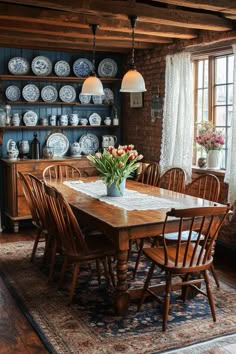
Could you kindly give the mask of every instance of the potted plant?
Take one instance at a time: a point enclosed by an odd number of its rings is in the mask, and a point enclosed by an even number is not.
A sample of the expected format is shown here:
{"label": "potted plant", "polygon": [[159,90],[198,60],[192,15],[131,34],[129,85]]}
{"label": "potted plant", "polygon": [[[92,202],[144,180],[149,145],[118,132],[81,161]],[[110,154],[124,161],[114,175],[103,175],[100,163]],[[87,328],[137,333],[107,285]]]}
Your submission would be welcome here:
{"label": "potted plant", "polygon": [[195,142],[204,148],[207,154],[207,167],[215,169],[220,168],[220,161],[221,157],[220,152],[222,149],[225,142],[224,138],[223,133],[221,130],[217,130],[210,122],[203,122],[205,123],[201,123],[200,127],[198,129],[198,134],[195,139]]}
{"label": "potted plant", "polygon": [[120,144],[117,149],[113,146],[110,146],[101,153],[97,153],[94,155],[88,155],[87,157],[100,173],[99,178],[103,180],[107,187],[107,191],[109,196],[121,196],[124,194],[126,179],[131,176],[133,172],[137,169],[139,165],[138,161],[144,157],[138,154],[137,150],[134,149],[134,145],[130,145],[121,146]]}

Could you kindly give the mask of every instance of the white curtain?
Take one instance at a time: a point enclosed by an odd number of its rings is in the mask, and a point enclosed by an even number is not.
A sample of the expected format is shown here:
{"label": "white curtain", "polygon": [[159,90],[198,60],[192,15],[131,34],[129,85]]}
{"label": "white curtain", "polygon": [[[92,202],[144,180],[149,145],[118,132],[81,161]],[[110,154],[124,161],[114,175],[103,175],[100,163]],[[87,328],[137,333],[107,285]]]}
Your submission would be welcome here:
{"label": "white curtain", "polygon": [[236,200],[236,44],[233,44],[234,62],[233,86],[233,110],[232,115],[231,128],[229,134],[229,142],[228,146],[230,147],[228,151],[227,166],[225,176],[225,182],[228,183],[229,187],[228,194],[228,201],[233,204]]}
{"label": "white curtain", "polygon": [[193,133],[193,76],[191,59],[189,53],[179,53],[181,54],[169,55],[166,58],[165,91],[164,109],[163,112],[163,123],[162,140],[160,166],[162,171],[170,167],[176,166],[183,168],[187,173],[189,179],[191,177],[192,165]]}

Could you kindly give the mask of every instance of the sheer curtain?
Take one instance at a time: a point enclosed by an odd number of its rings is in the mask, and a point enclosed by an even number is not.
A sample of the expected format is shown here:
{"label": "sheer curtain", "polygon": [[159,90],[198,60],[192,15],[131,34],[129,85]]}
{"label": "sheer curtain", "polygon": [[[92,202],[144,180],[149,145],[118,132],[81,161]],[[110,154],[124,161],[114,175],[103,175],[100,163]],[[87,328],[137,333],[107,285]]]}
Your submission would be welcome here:
{"label": "sheer curtain", "polygon": [[193,76],[191,59],[189,53],[179,53],[181,54],[168,55],[166,58],[165,93],[163,117],[163,123],[162,140],[160,166],[162,171],[173,166],[177,166],[186,170],[189,179],[191,177],[192,161],[193,135]]}
{"label": "sheer curtain", "polygon": [[229,145],[227,145],[231,148],[228,150],[228,154],[227,165],[225,176],[225,182],[228,183],[229,188],[228,193],[228,201],[233,204],[235,202],[236,198],[236,44],[233,44],[234,62],[233,86],[233,108],[231,124],[231,128],[229,134]]}

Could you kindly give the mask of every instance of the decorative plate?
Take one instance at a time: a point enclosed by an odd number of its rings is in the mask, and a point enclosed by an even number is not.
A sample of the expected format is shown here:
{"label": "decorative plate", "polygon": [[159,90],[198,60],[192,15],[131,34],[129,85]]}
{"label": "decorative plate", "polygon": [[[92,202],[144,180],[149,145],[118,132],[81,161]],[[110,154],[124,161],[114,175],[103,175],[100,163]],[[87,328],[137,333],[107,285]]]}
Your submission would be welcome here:
{"label": "decorative plate", "polygon": [[118,67],[117,69],[117,64],[113,59],[109,58],[105,58],[99,63],[98,70],[98,75],[101,77],[115,77],[117,73]]}
{"label": "decorative plate", "polygon": [[26,101],[30,102],[34,102],[38,100],[40,96],[40,91],[36,85],[32,84],[28,84],[23,88],[22,93],[23,97]]}
{"label": "decorative plate", "polygon": [[81,152],[84,154],[92,154],[96,152],[98,150],[99,146],[99,141],[96,135],[92,134],[85,134],[80,137],[79,143],[81,143]]}
{"label": "decorative plate", "polygon": [[52,64],[50,60],[47,57],[43,56],[38,56],[34,58],[31,64],[31,67],[34,74],[38,76],[47,76],[51,74],[52,70]]}
{"label": "decorative plate", "polygon": [[70,72],[70,67],[69,63],[63,60],[61,60],[57,62],[54,67],[55,74],[58,76],[65,77],[65,76],[69,76]]}
{"label": "decorative plate", "polygon": [[48,102],[49,103],[54,102],[56,101],[58,97],[58,93],[56,88],[55,87],[51,85],[46,85],[48,86],[43,87],[41,91],[41,97],[44,102]]}
{"label": "decorative plate", "polygon": [[26,126],[36,126],[38,120],[38,116],[36,112],[32,111],[27,111],[23,116],[23,121]]}
{"label": "decorative plate", "polygon": [[114,103],[114,95],[113,91],[109,88],[105,88],[104,91],[104,95],[102,96],[103,102],[103,103],[107,104],[111,104]]}
{"label": "decorative plate", "polygon": [[81,93],[79,95],[80,102],[83,104],[88,104],[89,103],[91,99],[91,95],[85,95]]}
{"label": "decorative plate", "polygon": [[102,104],[103,98],[103,96],[99,95],[92,95],[92,99],[94,104]]}
{"label": "decorative plate", "polygon": [[100,125],[101,123],[101,117],[96,113],[94,113],[90,115],[89,120],[90,125]]}
{"label": "decorative plate", "polygon": [[69,85],[65,85],[60,89],[59,94],[59,96],[62,101],[67,103],[71,103],[71,102],[75,101],[76,97],[76,93],[75,88]]}
{"label": "decorative plate", "polygon": [[53,133],[47,138],[46,145],[48,147],[53,147],[54,149],[54,156],[61,157],[65,155],[69,148],[69,141],[67,137],[64,134],[60,133]]}
{"label": "decorative plate", "polygon": [[80,58],[76,60],[73,65],[73,71],[76,76],[81,77],[88,77],[90,74],[93,68],[93,65],[91,61],[85,58]]}
{"label": "decorative plate", "polygon": [[12,85],[8,87],[7,88],[5,92],[7,99],[13,101],[18,101],[20,99],[21,93],[19,87],[15,86],[16,85]]}
{"label": "decorative plate", "polygon": [[29,62],[25,59],[21,57],[15,57],[11,59],[10,59],[8,63],[8,68],[11,74],[18,75],[24,75],[28,74],[29,70],[30,70],[30,66]]}

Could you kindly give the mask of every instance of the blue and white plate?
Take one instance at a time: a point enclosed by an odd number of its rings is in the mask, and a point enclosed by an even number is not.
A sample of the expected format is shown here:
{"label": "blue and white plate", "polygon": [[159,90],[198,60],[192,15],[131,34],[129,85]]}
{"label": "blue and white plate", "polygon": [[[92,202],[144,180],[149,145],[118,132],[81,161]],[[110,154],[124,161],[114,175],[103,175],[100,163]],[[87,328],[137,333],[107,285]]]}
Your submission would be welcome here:
{"label": "blue and white plate", "polygon": [[91,95],[85,95],[81,93],[79,95],[80,102],[83,104],[88,104],[89,103],[91,99]]}
{"label": "blue and white plate", "polygon": [[85,58],[80,58],[76,60],[73,65],[73,71],[76,76],[81,77],[87,77],[91,74],[93,67],[93,65],[91,61]]}
{"label": "blue and white plate", "polygon": [[94,113],[90,115],[89,118],[89,122],[91,126],[96,126],[101,125],[101,119],[100,115],[96,114],[98,113]]}
{"label": "blue and white plate", "polygon": [[32,111],[27,111],[23,116],[23,121],[26,126],[36,126],[36,125],[38,121],[38,116],[36,112]]}
{"label": "blue and white plate", "polygon": [[20,91],[19,87],[18,87],[14,85],[11,85],[6,89],[5,94],[8,100],[13,101],[17,101],[19,100],[21,95],[21,91]]}
{"label": "blue and white plate", "polygon": [[109,88],[105,88],[104,91],[104,95],[102,97],[103,103],[107,104],[111,104],[114,103],[114,95],[113,91]]}
{"label": "blue and white plate", "polygon": [[28,84],[23,88],[22,93],[22,95],[25,100],[29,102],[34,102],[38,100],[40,96],[40,91],[36,85],[32,84]]}
{"label": "blue and white plate", "polygon": [[105,58],[99,63],[98,70],[98,75],[101,77],[115,77],[118,69],[117,64],[113,59],[109,58]]}
{"label": "blue and white plate", "polygon": [[96,135],[92,134],[85,134],[80,137],[79,143],[81,143],[81,153],[86,154],[92,154],[96,152],[99,148],[99,141]]}
{"label": "blue and white plate", "polygon": [[61,157],[65,155],[69,148],[69,141],[67,137],[62,133],[51,133],[47,139],[46,144],[47,147],[53,147],[54,151],[54,156],[59,157]]}
{"label": "blue and white plate", "polygon": [[65,77],[70,75],[70,67],[69,63],[63,60],[61,60],[57,62],[56,63],[54,67],[54,70],[56,75],[61,77]]}
{"label": "blue and white plate", "polygon": [[38,76],[47,76],[51,74],[52,70],[52,64],[49,58],[48,58],[44,56],[38,56],[34,58],[31,64],[31,67],[34,74]]}
{"label": "blue and white plate", "polygon": [[43,87],[41,91],[41,97],[44,102],[46,102],[51,103],[56,101],[58,97],[58,93],[56,88],[55,87],[51,85],[46,85],[48,86]]}
{"label": "blue and white plate", "polygon": [[18,75],[24,75],[28,74],[30,69],[30,65],[28,61],[25,59],[21,57],[13,57],[15,58],[11,58],[8,63],[8,68],[11,74]]}
{"label": "blue and white plate", "polygon": [[73,86],[68,85],[64,85],[60,90],[59,92],[59,96],[62,101],[66,103],[70,103],[75,101],[76,97],[76,92]]}

